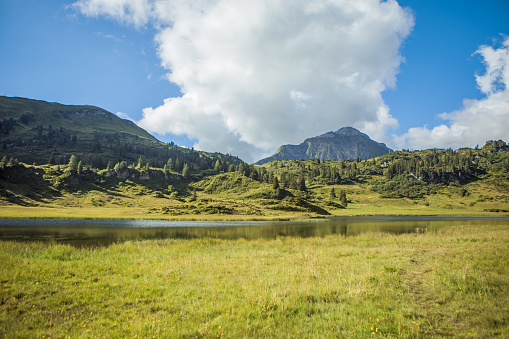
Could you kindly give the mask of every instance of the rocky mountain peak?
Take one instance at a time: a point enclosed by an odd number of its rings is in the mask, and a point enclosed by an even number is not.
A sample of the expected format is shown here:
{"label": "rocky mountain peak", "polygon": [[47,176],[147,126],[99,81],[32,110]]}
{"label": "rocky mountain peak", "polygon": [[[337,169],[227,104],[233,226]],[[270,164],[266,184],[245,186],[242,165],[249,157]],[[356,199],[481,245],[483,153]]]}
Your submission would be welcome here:
{"label": "rocky mountain peak", "polygon": [[275,154],[270,157],[261,160],[256,163],[260,165],[273,160],[308,159],[335,160],[356,160],[357,158],[366,159],[383,155],[393,151],[385,146],[385,144],[374,141],[367,135],[352,127],[343,127],[334,132],[328,132],[319,136],[309,138],[299,145],[282,145]]}
{"label": "rocky mountain peak", "polygon": [[358,130],[352,127],[343,127],[334,132],[334,133],[338,135],[346,136],[350,136],[361,135],[367,136],[366,134],[362,133]]}

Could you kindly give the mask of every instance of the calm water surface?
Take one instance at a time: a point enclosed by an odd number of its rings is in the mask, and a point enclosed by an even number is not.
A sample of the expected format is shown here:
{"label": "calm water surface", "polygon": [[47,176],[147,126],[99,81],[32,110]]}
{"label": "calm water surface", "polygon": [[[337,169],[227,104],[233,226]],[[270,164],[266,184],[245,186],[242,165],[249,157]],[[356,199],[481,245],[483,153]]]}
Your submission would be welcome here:
{"label": "calm water surface", "polygon": [[236,239],[243,238],[249,240],[262,238],[271,239],[281,236],[302,237],[318,237],[335,234],[347,236],[355,235],[365,232],[384,232],[397,234],[436,229],[448,226],[500,224],[509,224],[509,218],[489,218],[399,217],[379,216],[375,217],[342,217],[334,218],[321,222],[300,222],[290,221],[286,222],[260,221],[241,222],[229,221],[172,221],[150,220],[79,220],[25,219],[0,219],[0,240],[29,241],[39,241],[63,243],[79,246],[102,246],[132,240],[175,238],[183,239],[204,238]]}

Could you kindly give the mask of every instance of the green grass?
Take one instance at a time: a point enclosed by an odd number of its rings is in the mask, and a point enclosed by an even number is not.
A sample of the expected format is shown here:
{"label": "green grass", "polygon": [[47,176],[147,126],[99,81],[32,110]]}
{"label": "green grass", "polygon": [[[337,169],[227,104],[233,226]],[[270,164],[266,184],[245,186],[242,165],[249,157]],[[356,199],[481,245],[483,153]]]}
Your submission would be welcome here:
{"label": "green grass", "polygon": [[329,236],[322,238],[279,238],[275,240],[235,241],[209,239],[195,240],[166,240],[131,242],[94,249],[36,243],[0,242],[0,335],[10,338],[74,337],[213,338],[271,337],[278,338],[347,338],[490,337],[509,337],[509,259],[507,252],[509,237],[509,225],[446,228],[432,233],[399,235],[369,234],[353,237]]}
{"label": "green grass", "polygon": [[[77,175],[66,178],[56,186],[57,180],[65,171],[65,166],[33,166],[21,165],[5,169],[0,178],[0,218],[87,218],[104,219],[152,219],[237,220],[298,219],[329,216],[362,215],[404,215],[505,216],[509,215],[509,193],[506,188],[508,176],[503,173],[488,175],[466,185],[435,186],[434,193],[419,199],[401,198],[384,198],[383,194],[373,191],[369,180],[331,185],[314,182],[309,184],[305,192],[288,188],[278,198],[271,184],[254,180],[234,171],[188,179],[165,180],[161,169],[153,169],[154,175],[150,180],[103,177],[101,172],[89,172],[85,175]],[[338,197],[330,198],[333,187],[336,195],[341,191],[346,192],[348,203],[347,209],[340,206]]]}

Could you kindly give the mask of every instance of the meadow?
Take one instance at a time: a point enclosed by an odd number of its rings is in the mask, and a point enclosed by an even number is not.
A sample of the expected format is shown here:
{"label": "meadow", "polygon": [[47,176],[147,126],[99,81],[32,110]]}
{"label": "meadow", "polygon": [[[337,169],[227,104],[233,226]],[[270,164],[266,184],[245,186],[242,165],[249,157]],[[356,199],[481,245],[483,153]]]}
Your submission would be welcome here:
{"label": "meadow", "polygon": [[307,238],[279,238],[272,240],[160,240],[125,242],[106,247],[80,248],[56,244],[0,242],[0,336],[10,338],[92,338],[103,337],[156,338],[234,338],[255,337],[294,338],[366,338],[509,337],[509,258],[509,224],[498,226],[473,226],[451,227],[430,232],[398,235],[373,233],[350,237],[334,236]]}

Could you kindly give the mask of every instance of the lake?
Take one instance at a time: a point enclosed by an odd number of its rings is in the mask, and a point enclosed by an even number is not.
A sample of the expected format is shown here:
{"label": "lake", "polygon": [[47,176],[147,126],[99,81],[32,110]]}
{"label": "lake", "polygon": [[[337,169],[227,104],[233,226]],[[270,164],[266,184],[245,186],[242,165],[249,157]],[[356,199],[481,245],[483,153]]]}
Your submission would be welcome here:
{"label": "lake", "polygon": [[103,246],[119,242],[134,240],[176,238],[181,239],[204,238],[235,239],[243,238],[249,240],[262,238],[271,239],[281,236],[300,237],[319,237],[336,234],[347,236],[355,235],[365,232],[385,232],[397,234],[437,229],[448,226],[500,224],[509,224],[509,218],[478,218],[432,217],[359,216],[354,217],[340,217],[314,221],[301,222],[295,221],[189,221],[137,220],[78,220],[46,219],[0,219],[0,240],[29,241],[39,241],[70,244],[74,246]]}

